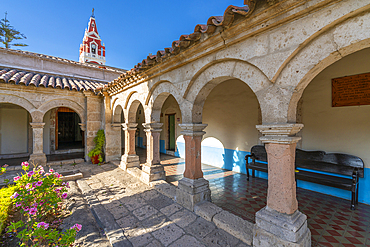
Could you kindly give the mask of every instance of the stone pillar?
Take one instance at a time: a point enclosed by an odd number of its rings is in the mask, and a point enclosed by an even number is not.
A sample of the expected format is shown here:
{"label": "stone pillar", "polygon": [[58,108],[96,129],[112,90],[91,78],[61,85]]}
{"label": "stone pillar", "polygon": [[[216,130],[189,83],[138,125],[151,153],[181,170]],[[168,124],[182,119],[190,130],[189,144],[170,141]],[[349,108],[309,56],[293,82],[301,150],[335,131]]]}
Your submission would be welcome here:
{"label": "stone pillar", "polygon": [[121,158],[122,147],[121,146],[121,132],[122,124],[120,123],[114,123],[109,126],[110,127],[106,126],[106,127],[108,135],[106,135],[106,150],[105,148],[106,155],[106,159],[107,163],[109,161],[120,160]]}
{"label": "stone pillar", "polygon": [[46,165],[47,161],[46,155],[43,151],[43,130],[45,123],[30,123],[33,133],[32,132],[33,140],[33,152],[30,156],[29,163],[35,165]]}
{"label": "stone pillar", "polygon": [[85,161],[88,161],[89,160],[86,152],[86,123],[79,123],[79,125],[82,132],[83,130],[83,137],[82,135],[83,140],[83,144],[85,147],[85,153],[84,157]]}
{"label": "stone pillar", "polygon": [[201,144],[202,136],[206,133],[202,130],[207,127],[207,124],[196,124],[192,123],[190,124],[182,124],[178,125],[184,130],[180,133],[184,135],[185,143],[185,167],[184,178],[179,181],[178,188],[176,194],[176,201],[188,209],[192,211],[194,210],[194,207],[197,203],[205,201],[211,201],[211,192],[209,188],[209,182],[203,178],[203,173],[201,167]]}
{"label": "stone pillar", "polygon": [[161,180],[165,180],[165,172],[163,167],[160,163],[160,132],[162,131],[161,126],[162,128],[163,123],[143,123],[144,129],[146,133],[147,141],[147,159],[146,163],[142,167],[142,171],[143,171],[141,180],[147,183],[154,181]]}
{"label": "stone pillar", "polygon": [[128,168],[135,167],[139,167],[140,165],[139,157],[136,153],[135,148],[135,133],[137,128],[136,128],[138,124],[136,123],[126,123],[122,124],[123,129],[125,132],[125,154],[121,156],[121,161],[120,166],[124,171]]}
{"label": "stone pillar", "polygon": [[94,139],[96,136],[98,130],[102,128],[102,117],[101,113],[102,109],[102,97],[96,95],[92,92],[88,91],[84,91],[84,94],[86,98],[86,129],[85,134],[86,138],[85,145],[85,159],[87,160],[89,159],[88,154],[95,146]]}
{"label": "stone pillar", "polygon": [[254,230],[253,246],[293,246],[302,247],[311,246],[311,235],[307,225],[307,216],[298,211],[298,203],[296,197],[295,166],[295,156],[296,144],[300,139],[300,137],[293,136],[303,128],[303,124],[276,124],[272,125],[256,125],[257,128],[264,136],[259,139],[265,144],[268,161],[268,183],[267,206],[256,213],[256,222]]}

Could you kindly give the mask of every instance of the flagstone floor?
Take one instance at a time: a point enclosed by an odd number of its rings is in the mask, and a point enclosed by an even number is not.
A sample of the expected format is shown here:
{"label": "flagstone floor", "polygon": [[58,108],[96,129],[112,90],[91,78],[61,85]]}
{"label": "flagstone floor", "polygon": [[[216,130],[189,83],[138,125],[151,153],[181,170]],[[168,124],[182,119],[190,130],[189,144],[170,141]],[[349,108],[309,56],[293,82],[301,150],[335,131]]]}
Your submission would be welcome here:
{"label": "flagstone floor", "polygon": [[[308,223],[312,236],[312,246],[343,246],[347,247],[358,246],[370,246],[370,206],[360,203],[357,210],[350,210],[350,201],[335,197],[299,188],[297,188],[297,197],[299,204],[299,210],[308,216]],[[212,195],[212,200],[216,205],[245,219],[254,222],[254,216],[256,212],[266,205],[267,180],[258,178],[252,178],[248,182],[246,175],[218,168],[203,164],[202,169],[205,177],[209,182]],[[161,154],[161,162],[165,168],[167,182],[176,185],[181,178],[184,171],[184,159]]]}

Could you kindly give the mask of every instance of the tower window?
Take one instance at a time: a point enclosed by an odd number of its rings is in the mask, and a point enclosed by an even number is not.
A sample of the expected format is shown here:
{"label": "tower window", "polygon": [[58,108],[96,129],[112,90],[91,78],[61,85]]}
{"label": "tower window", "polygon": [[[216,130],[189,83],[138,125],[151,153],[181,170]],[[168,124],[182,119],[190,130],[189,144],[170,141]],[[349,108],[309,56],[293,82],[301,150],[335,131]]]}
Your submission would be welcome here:
{"label": "tower window", "polygon": [[94,54],[96,54],[96,45],[94,44],[91,45],[91,50],[93,51],[90,51]]}

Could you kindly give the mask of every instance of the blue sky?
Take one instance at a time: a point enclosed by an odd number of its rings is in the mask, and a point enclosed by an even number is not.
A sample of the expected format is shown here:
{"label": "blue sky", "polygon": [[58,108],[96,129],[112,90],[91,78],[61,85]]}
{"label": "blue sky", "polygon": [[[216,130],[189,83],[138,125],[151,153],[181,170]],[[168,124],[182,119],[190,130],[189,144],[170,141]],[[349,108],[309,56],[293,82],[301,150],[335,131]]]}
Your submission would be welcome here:
{"label": "blue sky", "polygon": [[205,24],[208,18],[213,15],[223,15],[224,10],[230,5],[243,6],[243,0],[189,0],[181,1],[159,0],[155,1],[143,0],[139,1],[113,0],[100,1],[68,0],[59,1],[51,0],[0,0],[0,17],[4,19],[4,12],[8,11],[8,19],[11,25],[28,37],[23,41],[30,46],[20,49],[55,56],[78,61],[79,47],[82,41],[83,35],[93,8],[95,8],[95,15],[99,33],[106,46],[106,65],[120,68],[129,69],[142,60],[150,53],[156,54],[157,50],[162,50],[166,47],[170,47],[173,41],[179,39],[180,35],[192,33],[196,24]]}

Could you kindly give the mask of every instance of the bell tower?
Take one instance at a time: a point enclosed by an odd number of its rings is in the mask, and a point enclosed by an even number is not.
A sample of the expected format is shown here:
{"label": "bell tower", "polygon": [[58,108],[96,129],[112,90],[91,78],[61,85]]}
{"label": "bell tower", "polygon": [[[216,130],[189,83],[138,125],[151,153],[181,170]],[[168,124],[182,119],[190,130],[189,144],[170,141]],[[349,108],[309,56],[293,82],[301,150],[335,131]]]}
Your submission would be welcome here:
{"label": "bell tower", "polygon": [[82,44],[80,46],[80,51],[79,62],[84,63],[94,63],[104,65],[105,63],[105,47],[104,42],[102,45],[102,42],[97,30],[96,22],[94,14],[94,10],[93,8],[91,17],[90,17],[87,29],[85,29],[85,31]]}

